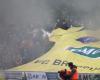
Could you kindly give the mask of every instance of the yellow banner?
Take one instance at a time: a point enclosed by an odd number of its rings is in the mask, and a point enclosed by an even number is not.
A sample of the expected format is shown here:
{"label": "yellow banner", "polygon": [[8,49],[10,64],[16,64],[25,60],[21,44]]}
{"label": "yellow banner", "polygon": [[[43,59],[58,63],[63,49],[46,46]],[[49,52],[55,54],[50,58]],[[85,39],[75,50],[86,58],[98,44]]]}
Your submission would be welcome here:
{"label": "yellow banner", "polygon": [[73,27],[73,28],[68,29],[70,30],[66,30],[60,29],[60,28],[53,31],[51,37],[50,35],[50,39],[51,41],[55,41],[55,45],[51,48],[51,50],[47,52],[47,53],[33,61],[27,64],[25,64],[21,66],[11,69],[9,70],[18,71],[37,71],[52,72],[56,72],[62,69],[68,69],[68,67],[64,65],[68,63],[68,62],[72,62],[79,67],[78,68],[79,73],[100,73],[100,43],[99,39],[98,39],[94,36],[89,35],[87,30],[83,30],[85,29],[83,27],[79,27],[77,28]]}

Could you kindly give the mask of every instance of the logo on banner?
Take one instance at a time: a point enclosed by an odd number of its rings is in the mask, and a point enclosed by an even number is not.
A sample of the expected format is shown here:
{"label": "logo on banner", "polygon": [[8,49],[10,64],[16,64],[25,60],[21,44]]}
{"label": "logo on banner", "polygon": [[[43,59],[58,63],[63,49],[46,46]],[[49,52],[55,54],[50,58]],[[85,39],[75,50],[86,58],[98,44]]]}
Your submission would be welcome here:
{"label": "logo on banner", "polygon": [[99,41],[94,37],[87,36],[85,37],[81,37],[75,40],[82,42],[80,43],[87,43]]}
{"label": "logo on banner", "polygon": [[25,72],[27,80],[47,80],[47,78],[46,73],[42,72]]}
{"label": "logo on banner", "polygon": [[86,56],[92,58],[100,58],[100,48],[93,47],[87,46],[83,46],[85,47],[78,48],[70,47],[66,49],[68,50],[75,53]]}

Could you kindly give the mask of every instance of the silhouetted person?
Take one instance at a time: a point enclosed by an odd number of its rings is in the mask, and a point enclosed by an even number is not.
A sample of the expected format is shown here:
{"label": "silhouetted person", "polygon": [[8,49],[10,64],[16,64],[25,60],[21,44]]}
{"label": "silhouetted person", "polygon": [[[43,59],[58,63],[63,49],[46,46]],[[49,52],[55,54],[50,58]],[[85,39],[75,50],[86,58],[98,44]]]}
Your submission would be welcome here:
{"label": "silhouetted person", "polygon": [[77,66],[75,65],[71,62],[70,63],[69,61],[68,66],[70,69],[70,76],[69,74],[70,79],[68,80],[78,80],[78,77]]}
{"label": "silhouetted person", "polygon": [[70,28],[71,26],[71,22],[69,20],[65,19],[58,19],[56,24],[56,28],[61,28],[66,30]]}
{"label": "silhouetted person", "polygon": [[70,80],[70,76],[68,75],[70,75],[70,71],[69,71],[66,69],[58,71],[59,75],[62,80]]}
{"label": "silhouetted person", "polygon": [[70,70],[65,69],[63,70],[58,71],[59,75],[62,80],[78,80],[78,76],[77,67],[75,64],[74,66],[72,62],[70,62],[67,64],[70,69]]}

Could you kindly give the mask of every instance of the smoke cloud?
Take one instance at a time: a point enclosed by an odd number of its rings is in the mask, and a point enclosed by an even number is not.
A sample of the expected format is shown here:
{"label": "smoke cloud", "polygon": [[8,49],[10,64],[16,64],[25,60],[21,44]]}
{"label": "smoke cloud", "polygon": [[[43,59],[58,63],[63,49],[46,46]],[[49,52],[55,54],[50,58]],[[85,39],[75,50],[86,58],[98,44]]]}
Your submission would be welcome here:
{"label": "smoke cloud", "polygon": [[[67,17],[67,16],[73,19],[75,19],[79,21],[88,27],[88,25],[90,28],[90,29],[94,29],[99,28],[99,25],[100,21],[99,23],[100,19],[99,21],[100,17],[99,19],[100,13],[99,15],[100,11],[100,4],[99,6],[100,2],[99,0],[94,0],[96,1],[92,0],[54,0],[56,1],[50,0],[49,3],[49,5],[53,5],[51,6],[52,8],[53,9],[57,11],[58,9],[61,15],[59,16],[62,16]],[[90,24],[92,25],[90,26],[89,26]]]}
{"label": "smoke cloud", "polygon": [[[89,29],[95,29],[99,28],[100,22],[100,17],[99,19],[100,13],[99,15],[100,11],[100,4],[99,6],[100,2],[99,0],[94,0],[96,1],[92,0],[83,0],[85,1],[81,0],[75,0],[75,1],[77,5],[75,5],[75,8],[79,11],[81,11],[85,13],[85,15],[83,15],[81,19],[84,23],[86,25],[88,25],[86,26],[91,28]],[[89,25],[90,25],[90,26],[89,27]]]}
{"label": "smoke cloud", "polygon": [[42,30],[42,29],[46,29],[48,25],[52,23],[52,14],[47,5],[45,0],[0,0],[0,68],[8,68],[26,63],[32,60],[46,52],[49,49],[50,45],[51,45],[47,35],[43,37],[42,37],[44,34]]}
{"label": "smoke cloud", "polygon": [[77,13],[83,12],[84,14],[85,15],[81,15],[81,21],[87,29],[91,30],[93,31],[89,31],[88,34],[92,35],[100,39],[99,35],[100,31],[100,4],[99,6],[100,2],[99,0],[74,0],[74,5],[75,3],[74,7],[76,10],[77,11],[79,12]]}
{"label": "smoke cloud", "polygon": [[99,24],[100,26],[100,0],[0,0],[0,68],[10,68],[14,66],[20,65],[30,61],[41,55],[50,49],[50,47],[54,44],[49,41],[49,40],[45,30],[51,31],[54,27],[54,25],[57,19],[62,17],[75,20],[80,23],[84,25],[87,29],[96,30],[99,32],[94,34],[91,32],[88,33],[91,34],[95,36],[100,33],[99,31],[100,29]]}
{"label": "smoke cloud", "polygon": [[52,5],[51,8],[54,9],[56,16],[54,14],[54,17],[58,18],[63,17],[68,18],[74,20],[83,25],[87,28],[85,29],[91,30],[96,32],[92,32],[90,31],[88,32],[89,34],[95,36],[96,38],[99,32],[100,34],[100,1],[98,0],[58,0],[52,1],[54,0],[49,0],[49,5]]}

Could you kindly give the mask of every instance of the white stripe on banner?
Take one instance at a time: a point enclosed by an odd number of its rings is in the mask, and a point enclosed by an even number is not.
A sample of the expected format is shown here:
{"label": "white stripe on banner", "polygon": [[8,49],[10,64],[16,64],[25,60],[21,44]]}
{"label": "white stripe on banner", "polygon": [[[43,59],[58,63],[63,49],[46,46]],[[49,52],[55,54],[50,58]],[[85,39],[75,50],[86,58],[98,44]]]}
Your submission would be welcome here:
{"label": "white stripe on banner", "polygon": [[25,72],[27,79],[28,80],[47,80],[47,78],[46,73],[42,72]]}

